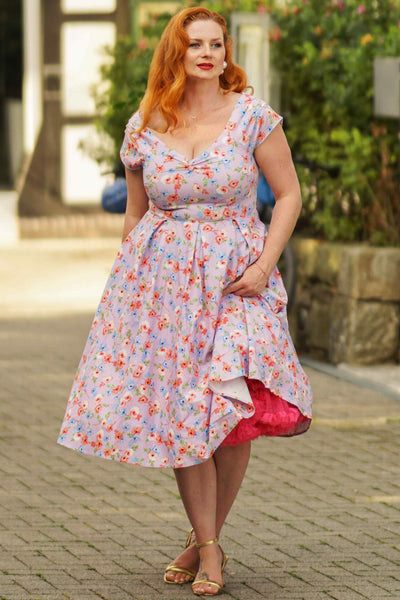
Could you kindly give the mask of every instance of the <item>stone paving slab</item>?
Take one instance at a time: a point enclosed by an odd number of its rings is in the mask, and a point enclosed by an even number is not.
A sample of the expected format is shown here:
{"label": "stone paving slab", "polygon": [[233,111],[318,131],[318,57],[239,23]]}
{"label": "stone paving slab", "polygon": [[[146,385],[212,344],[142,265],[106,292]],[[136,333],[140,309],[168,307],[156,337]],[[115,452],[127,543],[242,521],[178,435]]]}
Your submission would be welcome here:
{"label": "stone paving slab", "polygon": [[[183,600],[194,597],[189,587],[168,586],[161,580],[164,567],[178,553],[186,537],[188,524],[180,503],[173,474],[85,457],[55,444],[74,374],[93,315],[88,306],[97,302],[92,289],[79,292],[85,302],[81,313],[71,290],[64,294],[61,278],[57,279],[57,268],[67,264],[68,253],[78,252],[83,274],[93,267],[99,279],[108,270],[109,252],[95,259],[79,249],[68,247],[54,253],[50,271],[46,265],[40,277],[47,271],[52,285],[57,280],[59,289],[48,294],[53,303],[51,310],[43,309],[35,316],[38,299],[45,296],[44,279],[28,284],[34,287],[33,301],[28,288],[25,299],[14,306],[15,293],[2,295],[4,313],[0,321],[0,367],[2,373],[0,391],[0,600]],[[237,600],[317,600],[400,599],[400,435],[400,403],[381,393],[354,385],[308,367],[315,395],[315,420],[309,433],[292,439],[261,439],[254,442],[249,470],[236,504],[223,533],[221,543],[230,557],[226,571],[226,598]]]}

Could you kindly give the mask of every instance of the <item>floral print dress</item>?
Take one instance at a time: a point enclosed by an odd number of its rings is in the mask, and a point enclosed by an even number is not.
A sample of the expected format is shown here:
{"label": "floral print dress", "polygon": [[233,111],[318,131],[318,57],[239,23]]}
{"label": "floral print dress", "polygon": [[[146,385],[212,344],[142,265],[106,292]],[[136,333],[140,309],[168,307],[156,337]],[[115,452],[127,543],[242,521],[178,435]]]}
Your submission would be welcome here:
{"label": "floral print dress", "polygon": [[282,120],[264,101],[243,93],[239,97],[222,132],[206,151],[190,160],[171,149],[147,127],[139,135],[133,131],[140,126],[140,113],[136,112],[128,122],[120,158],[129,169],[142,168],[145,188],[149,198],[149,209],[124,241],[118,253],[94,319],[73,385],[58,443],[85,453],[143,466],[183,468],[208,459],[221,444],[234,444],[263,435],[294,435],[306,431],[311,421],[311,393],[308,380],[300,365],[288,331],[286,312],[286,293],[278,269],[274,270],[264,291],[259,296],[249,297],[221,293],[262,253],[266,230],[255,209],[258,168],[254,158],[254,150]]}

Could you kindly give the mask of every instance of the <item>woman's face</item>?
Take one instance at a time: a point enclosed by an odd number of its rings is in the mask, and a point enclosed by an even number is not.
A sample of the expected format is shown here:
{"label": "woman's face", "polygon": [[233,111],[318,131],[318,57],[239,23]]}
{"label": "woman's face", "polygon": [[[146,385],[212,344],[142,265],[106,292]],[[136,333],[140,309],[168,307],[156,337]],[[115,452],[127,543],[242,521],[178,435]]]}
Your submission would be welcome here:
{"label": "woman's face", "polygon": [[192,78],[209,80],[219,76],[223,69],[223,62],[225,58],[225,49],[222,29],[214,20],[197,20],[190,23],[186,28],[186,32],[189,38],[189,45],[184,56],[184,67],[188,78]]}

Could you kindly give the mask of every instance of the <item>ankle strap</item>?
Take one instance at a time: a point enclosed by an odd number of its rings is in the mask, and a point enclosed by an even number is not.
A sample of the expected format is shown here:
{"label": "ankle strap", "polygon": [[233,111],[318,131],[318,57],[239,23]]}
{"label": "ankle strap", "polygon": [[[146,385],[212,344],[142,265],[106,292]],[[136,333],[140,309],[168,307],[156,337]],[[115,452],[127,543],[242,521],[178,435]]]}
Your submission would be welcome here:
{"label": "ankle strap", "polygon": [[196,547],[199,549],[206,546],[211,545],[218,542],[218,536],[215,537],[215,538],[209,541],[201,543],[197,543],[196,541]]}

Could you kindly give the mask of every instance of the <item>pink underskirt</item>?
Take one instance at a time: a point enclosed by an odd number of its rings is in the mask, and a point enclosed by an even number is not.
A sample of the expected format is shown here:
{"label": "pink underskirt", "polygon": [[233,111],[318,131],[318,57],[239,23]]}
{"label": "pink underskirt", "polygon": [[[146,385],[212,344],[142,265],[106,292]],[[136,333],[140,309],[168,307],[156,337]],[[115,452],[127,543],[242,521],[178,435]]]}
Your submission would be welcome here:
{"label": "pink underskirt", "polygon": [[233,430],[228,435],[223,441],[221,445],[237,445],[248,441],[253,440],[262,435],[267,436],[291,436],[303,433],[308,429],[311,421],[308,417],[304,416],[296,406],[284,400],[266,388],[262,382],[258,380],[244,377],[249,390],[255,409],[254,415],[249,418],[243,418]]}

